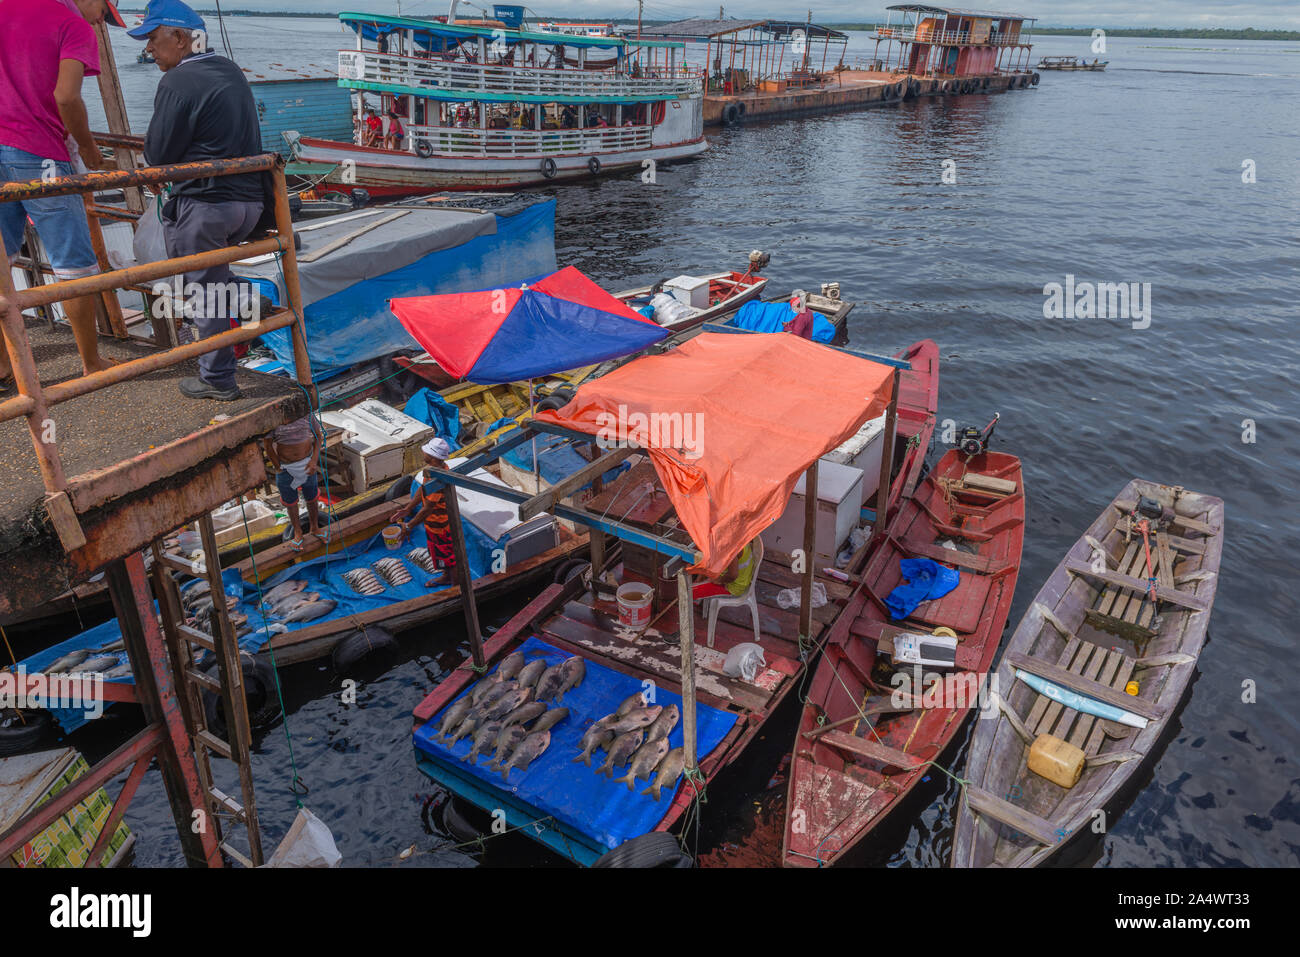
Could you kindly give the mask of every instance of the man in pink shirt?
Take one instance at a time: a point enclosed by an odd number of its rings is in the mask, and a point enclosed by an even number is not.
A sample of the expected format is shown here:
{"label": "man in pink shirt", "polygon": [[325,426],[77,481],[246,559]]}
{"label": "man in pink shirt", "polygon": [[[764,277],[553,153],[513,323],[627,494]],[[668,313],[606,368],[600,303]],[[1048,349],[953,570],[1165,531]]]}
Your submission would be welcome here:
{"label": "man in pink shirt", "polygon": [[[71,147],[88,169],[108,168],[91,135],[81,89],[83,76],[99,74],[99,47],[93,24],[104,22],[125,26],[113,5],[105,0],[0,0],[0,157],[0,179],[13,182],[69,175],[75,172]],[[99,271],[80,194],[0,204],[0,232],[9,262],[16,258],[29,217],[59,280],[91,276]],[[98,355],[95,308],[95,295],[65,301],[64,305],[86,374],[109,367]],[[0,348],[0,381],[9,378],[11,370],[7,352]]]}

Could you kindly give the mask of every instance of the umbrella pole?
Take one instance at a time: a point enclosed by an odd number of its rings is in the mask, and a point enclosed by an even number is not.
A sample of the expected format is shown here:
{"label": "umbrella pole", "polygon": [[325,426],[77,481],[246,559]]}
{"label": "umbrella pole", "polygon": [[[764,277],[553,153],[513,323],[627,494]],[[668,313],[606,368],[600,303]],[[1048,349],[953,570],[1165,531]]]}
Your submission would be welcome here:
{"label": "umbrella pole", "polygon": [[[534,484],[533,495],[540,494],[539,464],[537,458],[536,439],[535,434],[531,440],[531,451],[533,470]],[[529,385],[529,406],[530,418],[535,417],[535,404],[534,381],[530,376]]]}

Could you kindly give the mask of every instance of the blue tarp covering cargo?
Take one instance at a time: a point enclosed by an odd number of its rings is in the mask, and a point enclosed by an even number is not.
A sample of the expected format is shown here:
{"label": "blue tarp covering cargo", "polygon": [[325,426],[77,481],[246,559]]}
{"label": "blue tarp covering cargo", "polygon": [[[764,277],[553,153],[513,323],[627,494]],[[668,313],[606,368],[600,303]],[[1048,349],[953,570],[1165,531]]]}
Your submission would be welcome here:
{"label": "blue tarp covering cargo", "polygon": [[[758,332],[779,332],[783,330],[784,324],[794,319],[796,314],[787,302],[766,302],[752,301],[743,305],[732,320],[732,326]],[[825,316],[814,311],[813,341],[821,343],[831,343],[835,337],[835,327]]]}
{"label": "blue tarp covering cargo", "polygon": [[[298,255],[308,349],[314,375],[318,380],[335,371],[413,347],[412,340],[387,305],[390,298],[461,292],[511,285],[555,271],[554,230],[555,200],[526,201],[509,205],[496,212],[477,212],[418,205],[379,207],[317,221],[295,231],[304,244]],[[256,281],[277,305],[285,301],[283,272],[277,259],[265,257],[234,267],[236,274]],[[287,328],[261,337],[283,365],[292,368],[292,351]]]}
{"label": "blue tarp covering cargo", "polygon": [[[414,733],[414,747],[457,776],[474,780],[482,791],[507,793],[514,802],[522,802],[593,840],[600,847],[615,848],[625,840],[651,831],[666,814],[681,779],[663,788],[660,801],[644,793],[649,783],[639,778],[632,789],[614,780],[627,774],[627,768],[620,769],[611,777],[595,773],[605,757],[605,751],[597,751],[590,767],[573,760],[581,751],[580,739],[593,722],[616,710],[626,698],[643,690],[641,681],[587,660],[584,683],[566,693],[558,706],[569,708],[569,716],[551,729],[551,746],[524,771],[513,769],[507,782],[484,761],[473,766],[462,760],[472,748],[471,740],[462,739],[450,748],[435,739],[441,712]],[[736,721],[736,715],[697,703],[698,753],[702,758],[718,746]],[[569,655],[532,636],[519,647],[529,661],[541,656],[553,665]],[[653,704],[682,707],[680,696],[658,687]],[[668,738],[671,748],[682,747],[683,733],[679,722]]]}

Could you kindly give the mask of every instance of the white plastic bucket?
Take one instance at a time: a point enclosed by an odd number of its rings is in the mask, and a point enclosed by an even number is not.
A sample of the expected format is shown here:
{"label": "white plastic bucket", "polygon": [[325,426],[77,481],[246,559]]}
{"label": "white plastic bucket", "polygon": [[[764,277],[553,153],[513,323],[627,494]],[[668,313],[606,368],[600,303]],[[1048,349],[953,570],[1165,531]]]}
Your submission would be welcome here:
{"label": "white plastic bucket", "polygon": [[653,596],[653,589],[646,584],[633,582],[621,585],[616,592],[620,624],[638,631],[644,630],[650,621]]}
{"label": "white plastic bucket", "polygon": [[393,524],[384,528],[382,532],[383,541],[388,550],[395,550],[400,547],[402,541],[403,533],[401,526]]}

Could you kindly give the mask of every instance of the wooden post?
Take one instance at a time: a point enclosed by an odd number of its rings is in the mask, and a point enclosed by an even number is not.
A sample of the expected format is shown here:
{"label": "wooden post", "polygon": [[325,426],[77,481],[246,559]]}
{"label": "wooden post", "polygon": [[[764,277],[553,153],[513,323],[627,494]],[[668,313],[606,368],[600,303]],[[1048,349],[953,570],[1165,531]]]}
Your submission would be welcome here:
{"label": "wooden post", "polygon": [[886,527],[894,450],[894,438],[897,420],[897,408],[900,378],[900,369],[894,368],[891,399],[885,417],[879,484],[877,495],[875,520],[873,524],[872,538],[876,540]]}
{"label": "wooden post", "polygon": [[[110,134],[130,136],[131,132],[113,51],[106,24],[102,22],[95,27],[99,43],[101,63],[98,84]],[[119,169],[128,170],[136,167],[136,151],[123,147],[114,147],[114,155]],[[140,187],[129,187],[124,189],[127,209],[136,213],[142,213],[145,207]]]}
{"label": "wooden post", "polygon": [[289,308],[294,312],[295,320],[290,329],[294,358],[295,374],[298,382],[309,394],[311,407],[315,407],[317,396],[312,375],[304,327],[305,315],[300,291],[298,267],[283,164],[278,163],[273,169],[276,232],[281,242],[280,256]]}
{"label": "wooden post", "polygon": [[682,721],[684,741],[684,767],[689,771],[697,768],[696,740],[697,736],[696,705],[694,671],[694,645],[692,587],[689,573],[684,568],[677,573],[678,591],[678,610],[681,654],[681,673]]}
{"label": "wooden post", "polygon": [[593,589],[604,570],[605,558],[605,533],[598,528],[590,528],[589,535]]}
{"label": "wooden post", "polygon": [[486,663],[473,586],[472,571],[469,566],[459,508],[457,487],[447,484],[445,494],[452,538],[457,577],[462,605],[464,610],[475,669],[485,669]]}
{"label": "wooden post", "polygon": [[816,523],[818,500],[818,470],[819,460],[814,460],[807,470],[805,477],[805,505],[803,546],[805,565],[801,587],[799,637],[801,642],[811,637],[812,601],[812,588],[815,574],[816,532]]}
{"label": "wooden post", "polygon": [[[99,218],[94,211],[94,195],[88,192],[82,195],[92,247],[101,272],[109,272],[113,267],[109,261],[100,223]],[[100,293],[100,301],[108,321],[109,329],[115,338],[126,339],[127,335],[122,309],[115,290],[108,290]]]}

